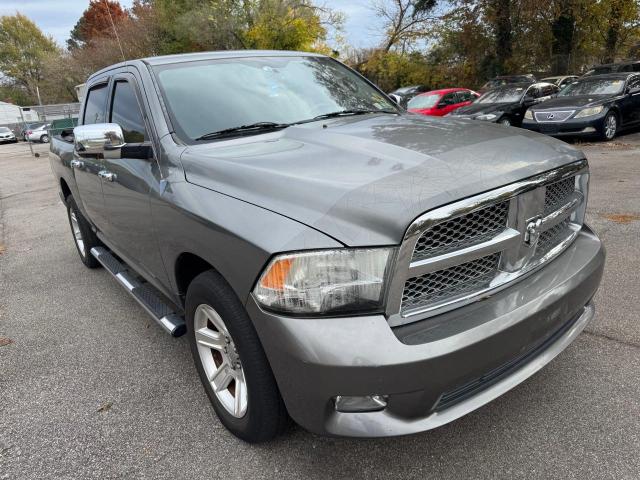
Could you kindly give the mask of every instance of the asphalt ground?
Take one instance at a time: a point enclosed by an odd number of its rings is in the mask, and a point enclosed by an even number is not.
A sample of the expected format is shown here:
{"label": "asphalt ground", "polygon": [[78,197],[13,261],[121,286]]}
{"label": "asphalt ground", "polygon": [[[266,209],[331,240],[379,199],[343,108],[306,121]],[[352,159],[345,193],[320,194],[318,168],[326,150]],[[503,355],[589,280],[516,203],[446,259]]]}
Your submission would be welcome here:
{"label": "asphalt ground", "polygon": [[296,426],[275,441],[258,446],[245,444],[228,433],[218,422],[197,377],[185,338],[174,339],[162,332],[104,270],[86,270],[77,257],[66,216],[51,175],[45,145],[35,146],[44,155],[31,158],[27,145],[0,145],[0,479],[65,478],[278,478],[367,478],[515,478],[640,479],[640,334],[638,308],[640,281],[640,133],[632,133],[608,143],[579,145],[590,159],[592,174],[588,221],[606,243],[608,258],[603,282],[596,298],[597,316],[583,334],[546,368],[499,399],[457,421],[430,432],[402,438],[363,440],[326,438],[313,435]]}

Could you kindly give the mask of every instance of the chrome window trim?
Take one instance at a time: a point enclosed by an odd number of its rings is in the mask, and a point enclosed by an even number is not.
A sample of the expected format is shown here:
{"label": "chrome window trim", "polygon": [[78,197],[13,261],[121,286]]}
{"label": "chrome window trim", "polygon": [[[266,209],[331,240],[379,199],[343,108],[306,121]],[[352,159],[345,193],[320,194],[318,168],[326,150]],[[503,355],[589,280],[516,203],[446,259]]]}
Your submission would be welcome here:
{"label": "chrome window trim", "polygon": [[[390,326],[398,326],[416,321],[463,306],[508,286],[530,274],[568,247],[576,237],[581,227],[571,223],[571,234],[539,259],[532,260],[535,248],[514,260],[503,255],[500,264],[507,271],[500,271],[487,288],[458,298],[447,299],[439,303],[401,313],[404,286],[407,279],[466,262],[520,244],[524,247],[526,224],[531,219],[529,204],[540,206],[540,202],[544,203],[544,189],[539,188],[567,178],[589,173],[587,159],[578,161],[512,184],[434,209],[421,215],[412,222],[407,229],[399,249],[390,279],[385,313]],[[511,201],[505,230],[485,242],[430,258],[412,261],[415,245],[422,234],[436,224],[486,207],[507,200]],[[578,179],[582,193],[576,192],[571,200],[540,220],[541,231],[545,231],[568,218],[584,214],[587,194],[588,174]]]}

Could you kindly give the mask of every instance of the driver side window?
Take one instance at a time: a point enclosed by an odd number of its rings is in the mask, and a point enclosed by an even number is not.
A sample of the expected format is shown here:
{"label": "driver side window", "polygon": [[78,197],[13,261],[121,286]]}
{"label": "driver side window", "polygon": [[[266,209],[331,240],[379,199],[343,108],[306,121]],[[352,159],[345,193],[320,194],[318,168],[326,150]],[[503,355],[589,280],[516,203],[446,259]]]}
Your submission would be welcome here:
{"label": "driver side window", "polygon": [[110,115],[110,121],[119,124],[123,131],[125,143],[141,143],[149,139],[146,130],[142,113],[136,97],[135,92],[130,82],[123,80],[119,80],[115,82],[112,104]]}
{"label": "driver side window", "polygon": [[640,87],[640,76],[635,76],[630,79],[629,80],[627,88],[628,90]]}
{"label": "driver side window", "polygon": [[449,93],[442,97],[441,101],[440,102],[441,105],[447,106],[455,104],[455,94],[453,93]]}

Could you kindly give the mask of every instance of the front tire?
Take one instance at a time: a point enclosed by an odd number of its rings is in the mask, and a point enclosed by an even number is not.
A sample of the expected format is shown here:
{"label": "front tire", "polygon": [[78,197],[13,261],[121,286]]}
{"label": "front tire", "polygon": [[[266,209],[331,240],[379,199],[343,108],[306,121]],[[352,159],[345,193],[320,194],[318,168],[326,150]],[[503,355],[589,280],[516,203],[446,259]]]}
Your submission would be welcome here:
{"label": "front tire", "polygon": [[43,143],[49,143],[49,136],[47,134],[40,136],[40,142]]}
{"label": "front tire", "polygon": [[84,265],[91,269],[99,267],[100,263],[97,260],[90,252],[91,248],[102,245],[91,228],[91,227],[78,208],[73,196],[69,195],[66,200],[67,212],[72,234],[79,256]]}
{"label": "front tire", "polygon": [[609,112],[605,117],[602,127],[601,134],[601,139],[607,141],[613,140],[618,132],[618,119],[617,115],[613,112]]}
{"label": "front tire", "polygon": [[501,125],[506,126],[512,126],[512,122],[510,118],[508,117],[503,117],[497,122]]}
{"label": "front tire", "polygon": [[274,377],[254,327],[243,306],[225,280],[216,271],[207,271],[196,277],[188,287],[185,306],[189,341],[195,364],[206,392],[221,423],[233,434],[246,442],[255,443],[271,440],[287,426],[288,416]]}

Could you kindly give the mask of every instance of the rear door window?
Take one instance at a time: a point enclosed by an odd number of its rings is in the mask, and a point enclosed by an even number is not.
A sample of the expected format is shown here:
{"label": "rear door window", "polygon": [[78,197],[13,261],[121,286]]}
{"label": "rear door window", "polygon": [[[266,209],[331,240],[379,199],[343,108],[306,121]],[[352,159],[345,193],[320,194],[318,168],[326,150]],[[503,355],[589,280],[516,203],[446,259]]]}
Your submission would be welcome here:
{"label": "rear door window", "polygon": [[106,83],[91,88],[87,93],[87,97],[85,111],[83,119],[83,124],[105,123],[105,113],[106,101],[108,92]]}

